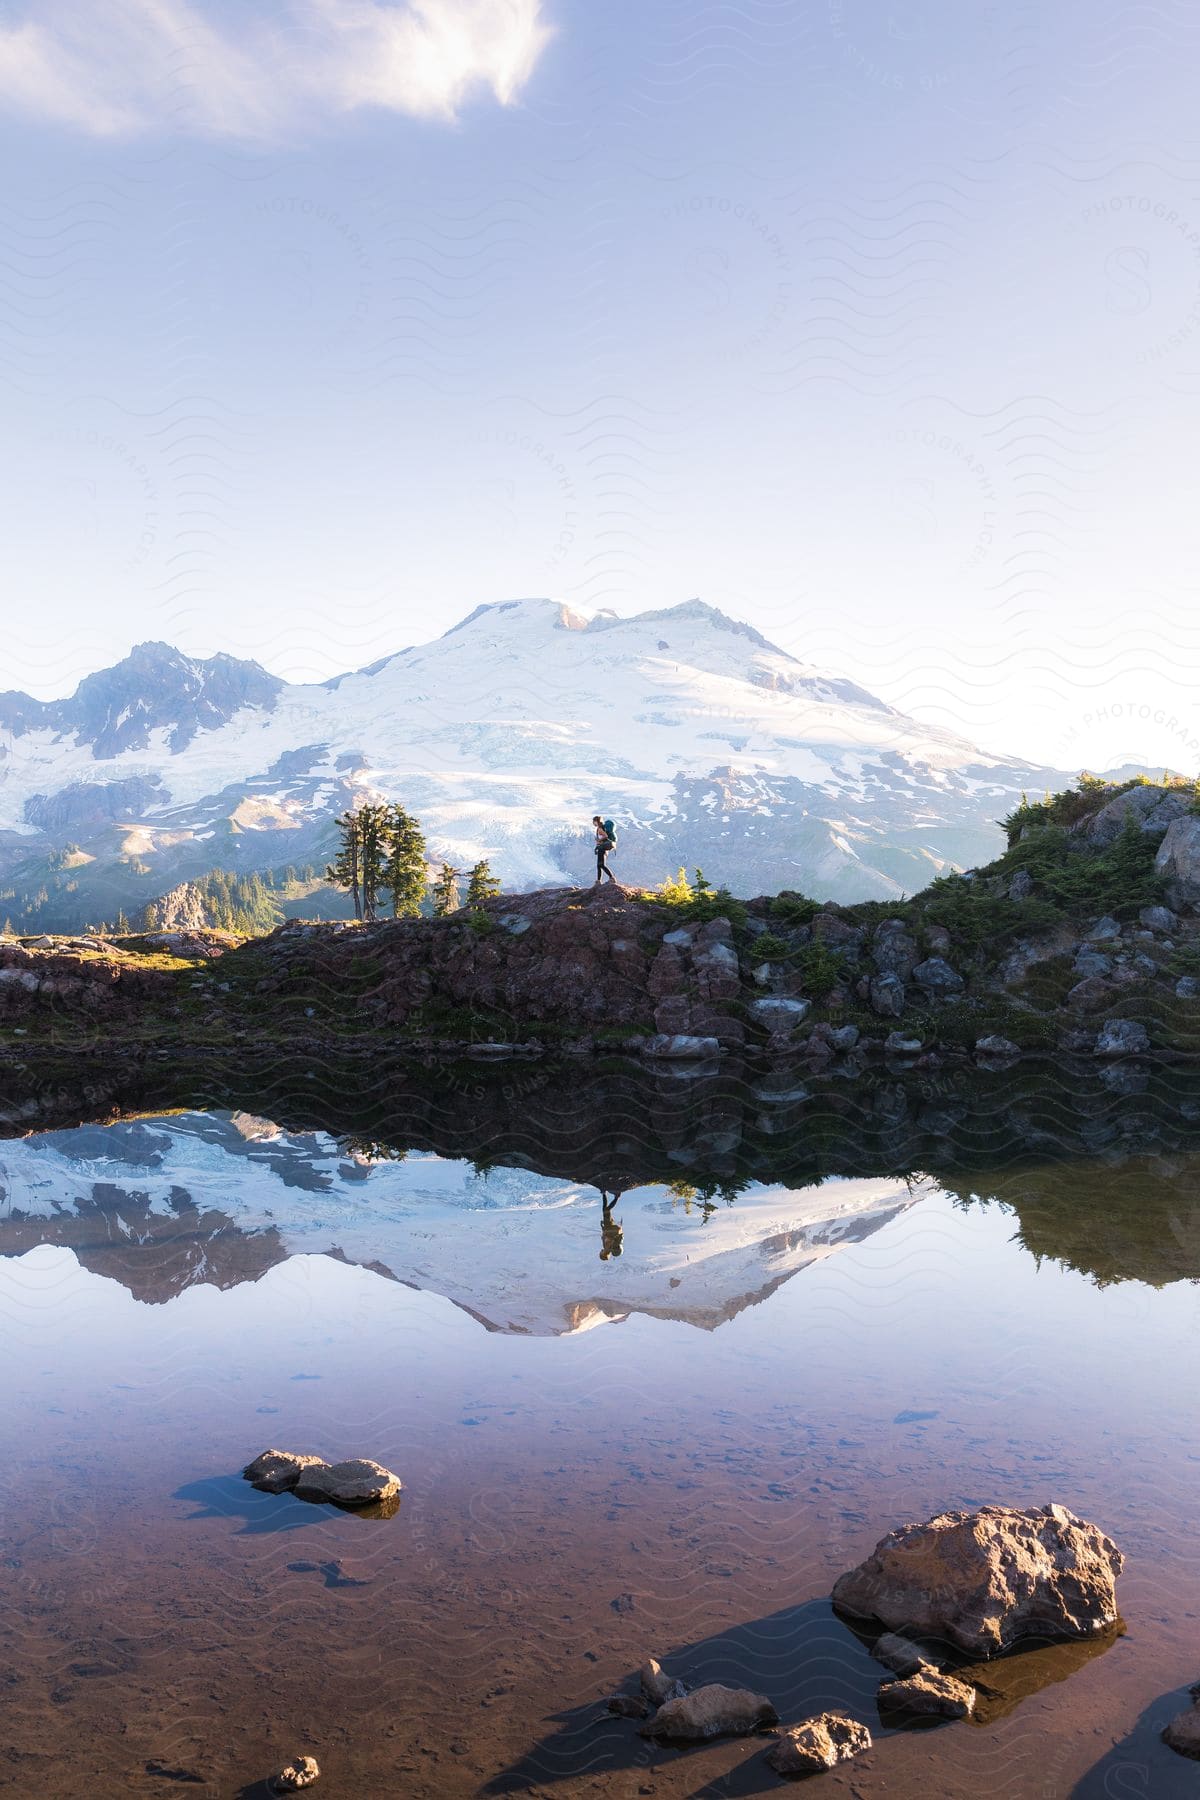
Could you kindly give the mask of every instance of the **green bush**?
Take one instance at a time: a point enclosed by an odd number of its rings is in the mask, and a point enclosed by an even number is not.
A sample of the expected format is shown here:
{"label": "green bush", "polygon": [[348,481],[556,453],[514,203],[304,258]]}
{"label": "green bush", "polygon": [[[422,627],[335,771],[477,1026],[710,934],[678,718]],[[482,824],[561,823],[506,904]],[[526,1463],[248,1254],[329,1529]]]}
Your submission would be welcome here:
{"label": "green bush", "polygon": [[792,965],[804,993],[816,999],[824,998],[836,985],[841,966],[840,959],[823,943],[815,941],[800,948],[795,954]]}
{"label": "green bush", "polygon": [[793,890],[783,890],[771,899],[769,909],[772,915],[782,921],[786,927],[793,928],[810,923],[812,919],[821,909],[819,903]]}

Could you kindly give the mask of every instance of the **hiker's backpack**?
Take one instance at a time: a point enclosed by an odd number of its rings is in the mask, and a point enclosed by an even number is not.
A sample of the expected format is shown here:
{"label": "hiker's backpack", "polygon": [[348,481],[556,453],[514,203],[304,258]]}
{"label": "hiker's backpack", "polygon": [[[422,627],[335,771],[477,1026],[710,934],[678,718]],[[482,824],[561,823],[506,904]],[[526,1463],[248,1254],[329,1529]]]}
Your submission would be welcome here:
{"label": "hiker's backpack", "polygon": [[604,819],[602,822],[604,831],[609,840],[610,847],[615,847],[617,836],[616,828],[612,819]]}

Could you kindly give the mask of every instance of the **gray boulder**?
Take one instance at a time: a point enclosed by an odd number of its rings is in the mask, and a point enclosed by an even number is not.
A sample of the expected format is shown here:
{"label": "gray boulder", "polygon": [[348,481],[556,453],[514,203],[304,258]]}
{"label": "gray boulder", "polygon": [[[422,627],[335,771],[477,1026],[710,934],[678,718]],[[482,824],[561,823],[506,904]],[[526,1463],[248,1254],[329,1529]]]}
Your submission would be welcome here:
{"label": "gray boulder", "polygon": [[1085,937],[1088,942],[1108,942],[1120,939],[1122,930],[1121,923],[1108,914],[1100,919],[1086,932]]}
{"label": "gray boulder", "polygon": [[912,971],[912,977],[925,992],[936,995],[941,995],[960,992],[964,986],[964,980],[942,956],[933,956],[917,964]]}
{"label": "gray boulder", "polygon": [[1145,1028],[1139,1021],[1125,1020],[1108,1020],[1101,1029],[1096,1041],[1094,1054],[1098,1056],[1122,1056],[1143,1054],[1149,1049],[1149,1039]]}
{"label": "gray boulder", "polygon": [[[1111,800],[1097,812],[1074,829],[1096,848],[1105,848],[1114,843],[1130,819],[1141,829],[1145,828],[1164,798],[1161,788],[1150,786],[1136,786]],[[1168,821],[1163,820],[1163,829]]]}
{"label": "gray boulder", "polygon": [[872,956],[880,975],[892,974],[902,981],[908,980],[918,960],[919,953],[915,942],[902,920],[886,920],[876,929],[872,944]]}
{"label": "gray boulder", "polygon": [[1022,900],[1027,898],[1031,895],[1034,885],[1032,877],[1026,869],[1019,869],[1014,875],[1009,884],[1008,897],[1013,900]]}
{"label": "gray boulder", "polygon": [[643,1736],[681,1741],[701,1741],[720,1736],[749,1735],[765,1726],[778,1724],[778,1714],[770,1701],[747,1690],[733,1689],[720,1684],[709,1684],[683,1697],[667,1701],[654,1716],[640,1728]]}
{"label": "gray boulder", "polygon": [[670,1060],[688,1060],[705,1059],[719,1056],[720,1045],[716,1037],[661,1033],[644,1038],[639,1045],[641,1054],[655,1059]]}
{"label": "gray boulder", "polygon": [[778,1741],[766,1758],[769,1765],[781,1775],[805,1775],[819,1773],[872,1748],[871,1734],[866,1726],[842,1714],[827,1712],[780,1733]]}
{"label": "gray boulder", "polygon": [[804,1021],[812,1007],[808,1000],[791,998],[780,995],[769,995],[754,1000],[750,1006],[751,1015],[761,1025],[774,1033],[790,1031]]}
{"label": "gray boulder", "polygon": [[834,1051],[844,1054],[854,1049],[859,1041],[859,1027],[852,1025],[845,1025],[831,1029],[827,1040]]}
{"label": "gray boulder", "polygon": [[923,1047],[920,1038],[912,1037],[902,1031],[897,1030],[890,1033],[884,1043],[885,1054],[900,1055],[914,1055],[919,1053]]}
{"label": "gray boulder", "polygon": [[1176,910],[1193,907],[1200,898],[1200,816],[1188,815],[1176,819],[1168,828],[1155,859],[1155,871],[1165,880],[1169,904]]}
{"label": "gray boulder", "polygon": [[1177,997],[1190,1000],[1200,998],[1200,977],[1192,976],[1181,976],[1176,984],[1174,991]]}
{"label": "gray boulder", "polygon": [[906,996],[903,982],[895,972],[888,972],[873,979],[870,983],[869,994],[872,1010],[881,1017],[899,1017],[903,1011]]}
{"label": "gray boulder", "polygon": [[1154,905],[1140,909],[1139,922],[1153,932],[1172,932],[1179,924],[1178,916],[1172,910],[1160,905]]}
{"label": "gray boulder", "polygon": [[1114,962],[1111,956],[1100,951],[1082,948],[1073,961],[1073,971],[1083,979],[1094,977],[1107,977],[1112,973]]}
{"label": "gray boulder", "polygon": [[1004,1059],[1019,1057],[1021,1053],[1019,1046],[1009,1039],[999,1034],[990,1034],[977,1040],[974,1047],[977,1055],[981,1057]]}

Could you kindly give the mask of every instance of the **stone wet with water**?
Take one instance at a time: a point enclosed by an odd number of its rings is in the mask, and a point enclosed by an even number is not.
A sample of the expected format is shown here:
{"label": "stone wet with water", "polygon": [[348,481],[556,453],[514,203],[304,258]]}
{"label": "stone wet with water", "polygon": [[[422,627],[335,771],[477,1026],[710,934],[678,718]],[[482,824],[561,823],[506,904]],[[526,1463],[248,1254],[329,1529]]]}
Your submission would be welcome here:
{"label": "stone wet with water", "polygon": [[781,1732],[777,1744],[767,1754],[766,1760],[773,1769],[784,1775],[808,1775],[827,1770],[872,1748],[872,1735],[865,1725],[842,1714],[827,1712]]}
{"label": "stone wet with water", "polygon": [[331,1465],[314,1455],[270,1449],[262,1453],[243,1469],[243,1477],[260,1490],[276,1494],[290,1491],[298,1498],[311,1501],[328,1501],[343,1507],[367,1506],[396,1499],[402,1489],[401,1479],[377,1462],[367,1459],[353,1459]]}
{"label": "stone wet with water", "polygon": [[918,1645],[892,1631],[882,1635],[871,1647],[871,1654],[876,1660],[895,1673],[902,1676],[911,1675],[930,1665],[928,1659]]}
{"label": "stone wet with water", "polygon": [[861,1565],[839,1578],[833,1589],[833,1604],[845,1612],[948,1642],[971,1655],[988,1656],[1027,1638],[1081,1637],[1103,1630],[1117,1619],[1115,1581],[1123,1565],[1123,1555],[1104,1533],[1058,1504],[1023,1511],[1000,1506],[940,1514],[923,1524],[907,1524],[885,1536]]}
{"label": "stone wet with water", "polygon": [[967,1683],[939,1671],[930,1664],[924,1664],[911,1675],[885,1684],[879,1690],[878,1701],[881,1717],[892,1721],[935,1717],[960,1718],[969,1716],[975,1710],[976,1690]]}
{"label": "stone wet with water", "polygon": [[293,1490],[300,1499],[327,1500],[342,1506],[363,1506],[391,1499],[401,1491],[402,1484],[398,1477],[377,1462],[369,1459],[353,1459],[330,1465],[308,1466],[302,1470]]}
{"label": "stone wet with water", "polygon": [[667,1701],[654,1717],[640,1728],[643,1736],[681,1741],[701,1741],[721,1736],[747,1735],[778,1722],[778,1714],[770,1701],[747,1690],[735,1689],[719,1684],[710,1684],[682,1697]]}
{"label": "stone wet with water", "polygon": [[265,1451],[244,1468],[243,1477],[259,1490],[275,1494],[293,1490],[302,1472],[309,1468],[326,1466],[323,1459],[313,1455],[293,1453],[272,1448]]}

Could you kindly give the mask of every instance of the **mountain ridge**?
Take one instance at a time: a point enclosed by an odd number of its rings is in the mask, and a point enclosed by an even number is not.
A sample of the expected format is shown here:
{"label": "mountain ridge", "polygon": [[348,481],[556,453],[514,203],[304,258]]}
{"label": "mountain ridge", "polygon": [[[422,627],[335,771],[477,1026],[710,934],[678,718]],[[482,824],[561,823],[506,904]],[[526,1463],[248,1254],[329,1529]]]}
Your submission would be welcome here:
{"label": "mountain ridge", "polygon": [[[484,603],[444,634],[323,682],[293,683],[232,655],[195,659],[155,639],[83,679],[69,698],[41,703],[19,694],[0,695],[0,906],[29,919],[30,893],[42,895],[39,925],[68,929],[139,906],[181,881],[221,866],[241,873],[324,863],[333,848],[335,816],[361,801],[402,799],[423,820],[433,857],[466,866],[485,856],[509,888],[581,880],[590,868],[589,819],[598,810],[619,820],[621,878],[653,884],[685,862],[738,891],[793,886],[842,900],[912,893],[942,870],[986,860],[999,843],[996,823],[1027,790],[1063,785],[1062,773],[981,750],[951,732],[917,722],[849,679],[806,663],[698,598],[628,616],[580,611],[550,597]],[[77,867],[60,882],[53,863],[67,848]]]}

